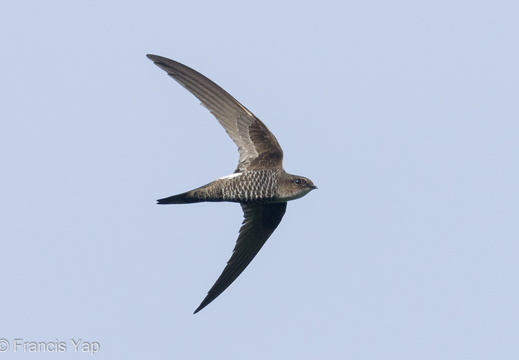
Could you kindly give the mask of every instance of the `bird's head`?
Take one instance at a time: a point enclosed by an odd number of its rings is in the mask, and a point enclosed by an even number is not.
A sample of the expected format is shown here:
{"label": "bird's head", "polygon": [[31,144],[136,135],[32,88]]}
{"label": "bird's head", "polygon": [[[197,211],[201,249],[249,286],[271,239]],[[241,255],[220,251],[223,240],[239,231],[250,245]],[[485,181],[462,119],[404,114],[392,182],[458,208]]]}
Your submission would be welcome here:
{"label": "bird's head", "polygon": [[297,199],[303,197],[311,191],[317,188],[311,180],[305,177],[294,175],[287,174],[287,176],[282,179],[282,183],[280,187],[280,197],[287,201]]}

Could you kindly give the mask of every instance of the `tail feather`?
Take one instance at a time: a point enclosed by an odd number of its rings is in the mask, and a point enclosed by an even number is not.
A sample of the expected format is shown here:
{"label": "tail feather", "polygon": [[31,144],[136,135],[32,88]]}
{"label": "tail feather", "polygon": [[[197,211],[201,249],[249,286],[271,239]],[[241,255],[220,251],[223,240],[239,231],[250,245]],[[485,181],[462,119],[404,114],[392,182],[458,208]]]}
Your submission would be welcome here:
{"label": "tail feather", "polygon": [[194,203],[203,201],[203,200],[195,198],[191,196],[190,195],[191,191],[189,191],[184,193],[157,200],[158,205],[159,204],[181,204]]}
{"label": "tail feather", "polygon": [[203,202],[207,202],[224,201],[220,194],[218,190],[219,186],[219,179],[210,183],[200,187],[180,194],[157,200],[158,204],[182,204]]}

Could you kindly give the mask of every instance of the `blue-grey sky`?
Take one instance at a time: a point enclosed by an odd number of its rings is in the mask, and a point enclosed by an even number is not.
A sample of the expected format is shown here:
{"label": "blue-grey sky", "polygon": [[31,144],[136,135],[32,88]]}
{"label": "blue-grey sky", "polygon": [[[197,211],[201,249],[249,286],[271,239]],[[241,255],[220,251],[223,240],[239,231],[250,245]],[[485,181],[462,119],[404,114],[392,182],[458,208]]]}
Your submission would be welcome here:
{"label": "blue-grey sky", "polygon": [[[512,1],[260,1],[148,1],[115,2],[14,1],[0,11],[1,49],[0,213],[1,337],[7,347],[0,359],[56,359],[56,353],[28,353],[14,342],[65,342],[62,359],[84,359],[90,356],[75,352],[72,340],[102,345],[95,359],[502,359],[519,358],[519,159],[519,5]],[[243,217],[237,204],[198,204],[183,206],[157,206],[154,200],[194,188],[234,171],[238,157],[234,144],[209,112],[196,99],[144,56],[148,53],[162,55],[187,64],[221,85],[265,122],[285,149],[285,170],[311,178],[320,189],[289,205],[283,222],[242,276],[220,297],[197,315],[192,314],[229,259]]]}

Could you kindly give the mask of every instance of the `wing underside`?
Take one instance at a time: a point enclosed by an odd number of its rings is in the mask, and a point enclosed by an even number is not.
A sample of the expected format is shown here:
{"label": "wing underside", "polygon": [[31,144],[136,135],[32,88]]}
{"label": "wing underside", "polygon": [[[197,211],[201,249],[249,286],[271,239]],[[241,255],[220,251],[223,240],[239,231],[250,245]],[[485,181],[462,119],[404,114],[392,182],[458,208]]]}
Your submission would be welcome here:
{"label": "wing underside", "polygon": [[221,87],[200,73],[182,64],[167,58],[154,55],[147,55],[147,57],[200,100],[202,104],[214,115],[237,146],[240,156],[237,170],[240,171],[282,167],[283,152],[276,138],[265,125],[251,112]]}
{"label": "wing underside", "polygon": [[214,300],[228,287],[229,287],[244,270],[253,259],[282,220],[287,206],[286,201],[281,203],[263,204],[241,204],[244,214],[244,218],[233,253],[222,273],[211,288],[206,297],[195,311],[197,313]]}

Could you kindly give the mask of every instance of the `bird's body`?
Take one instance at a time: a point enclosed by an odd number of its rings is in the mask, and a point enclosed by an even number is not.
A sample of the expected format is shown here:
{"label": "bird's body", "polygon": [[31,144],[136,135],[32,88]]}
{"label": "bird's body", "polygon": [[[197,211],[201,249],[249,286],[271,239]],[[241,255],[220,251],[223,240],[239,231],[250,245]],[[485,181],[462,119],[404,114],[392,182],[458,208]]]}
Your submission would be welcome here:
{"label": "bird's body", "polygon": [[282,167],[283,152],[275,137],[261,121],[222,88],[198,72],[178,62],[155,55],[146,55],[155,63],[200,100],[217,119],[238,147],[240,155],[238,166],[233,174],[220,178],[210,183],[190,191],[158,200],[158,204],[182,204],[202,202],[219,202],[224,201],[241,203],[244,214],[244,220],[232,255],[222,273],[195,312],[199,311],[215,299],[236,279],[252,260],[279,224],[286,210],[287,201],[300,198],[317,187],[306,177],[288,174]]}
{"label": "bird's body", "polygon": [[280,202],[284,202],[304,196],[308,192],[302,192],[296,187],[291,185],[294,176],[286,173],[284,170],[277,169],[275,170],[265,170],[249,171],[234,173],[216,180],[208,184],[184,193],[163,199],[158,200],[159,204],[173,204],[203,202],[219,202],[223,201],[245,203],[255,203],[260,204]]}

